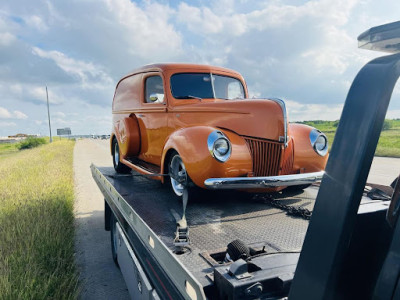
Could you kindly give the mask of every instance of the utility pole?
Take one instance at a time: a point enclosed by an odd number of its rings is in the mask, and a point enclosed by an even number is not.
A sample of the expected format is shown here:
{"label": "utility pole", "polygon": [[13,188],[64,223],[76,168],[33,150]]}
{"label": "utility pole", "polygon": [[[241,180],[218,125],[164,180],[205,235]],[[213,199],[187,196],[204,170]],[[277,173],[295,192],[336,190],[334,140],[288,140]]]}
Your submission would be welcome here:
{"label": "utility pole", "polygon": [[50,136],[50,144],[52,141],[52,136],[51,129],[50,116],[49,105],[48,90],[46,85],[46,91],[47,101],[48,117],[49,126]]}

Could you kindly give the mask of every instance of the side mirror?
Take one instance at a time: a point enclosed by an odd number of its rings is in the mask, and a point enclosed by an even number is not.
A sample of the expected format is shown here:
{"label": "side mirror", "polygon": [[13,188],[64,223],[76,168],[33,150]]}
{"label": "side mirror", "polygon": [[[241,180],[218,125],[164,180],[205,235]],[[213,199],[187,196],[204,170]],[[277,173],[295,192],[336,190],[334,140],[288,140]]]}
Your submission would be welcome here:
{"label": "side mirror", "polygon": [[154,93],[155,94],[150,94],[149,100],[152,102],[154,102],[158,100],[158,94]]}
{"label": "side mirror", "polygon": [[151,103],[163,103],[164,101],[164,94],[158,93],[153,93],[152,95],[151,93],[149,99]]}

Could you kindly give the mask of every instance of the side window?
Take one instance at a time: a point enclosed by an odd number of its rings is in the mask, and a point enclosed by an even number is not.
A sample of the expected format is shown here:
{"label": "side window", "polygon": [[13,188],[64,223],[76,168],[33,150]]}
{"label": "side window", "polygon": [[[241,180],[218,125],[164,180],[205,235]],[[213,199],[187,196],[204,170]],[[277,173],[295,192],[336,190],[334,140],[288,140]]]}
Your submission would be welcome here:
{"label": "side window", "polygon": [[164,101],[164,91],[162,78],[160,76],[156,75],[157,76],[151,76],[146,78],[145,85],[145,102],[148,103],[163,103]]}

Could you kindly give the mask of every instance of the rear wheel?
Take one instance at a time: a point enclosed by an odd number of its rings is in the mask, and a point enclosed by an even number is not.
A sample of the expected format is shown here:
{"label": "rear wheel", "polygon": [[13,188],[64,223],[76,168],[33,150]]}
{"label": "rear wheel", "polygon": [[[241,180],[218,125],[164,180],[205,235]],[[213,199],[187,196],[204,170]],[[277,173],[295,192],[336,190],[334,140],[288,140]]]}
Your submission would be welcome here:
{"label": "rear wheel", "polygon": [[117,141],[114,137],[112,146],[113,164],[114,168],[117,173],[121,173],[125,174],[130,172],[131,170],[129,167],[120,162],[120,155],[119,146]]}

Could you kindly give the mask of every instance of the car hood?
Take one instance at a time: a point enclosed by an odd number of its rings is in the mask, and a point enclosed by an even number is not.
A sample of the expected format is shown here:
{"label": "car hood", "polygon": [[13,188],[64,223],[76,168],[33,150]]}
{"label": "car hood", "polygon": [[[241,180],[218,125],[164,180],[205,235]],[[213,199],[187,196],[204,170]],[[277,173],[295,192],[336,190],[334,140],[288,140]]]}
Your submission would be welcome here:
{"label": "car hood", "polygon": [[285,123],[284,110],[277,100],[261,99],[246,99],[244,100],[220,100],[210,101],[204,100],[198,103],[193,103],[186,105],[175,106],[173,112],[179,113],[180,119],[181,126],[196,125],[207,125],[233,131],[240,135],[277,141],[281,140],[285,133]]}

